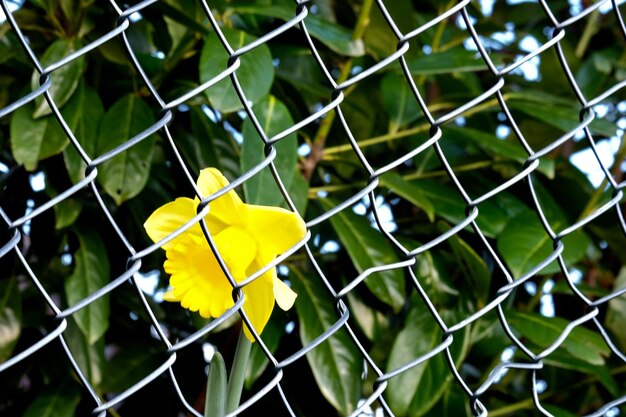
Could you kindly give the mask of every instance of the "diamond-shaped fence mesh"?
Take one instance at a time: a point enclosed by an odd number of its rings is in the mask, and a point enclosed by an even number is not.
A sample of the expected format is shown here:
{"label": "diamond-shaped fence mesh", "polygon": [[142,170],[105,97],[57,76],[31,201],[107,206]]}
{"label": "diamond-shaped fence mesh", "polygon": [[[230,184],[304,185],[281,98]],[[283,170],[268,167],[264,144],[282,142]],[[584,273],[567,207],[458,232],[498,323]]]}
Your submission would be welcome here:
{"label": "diamond-shaped fence mesh", "polygon": [[[622,302],[626,287],[598,282],[602,277],[571,265],[584,257],[597,260],[608,245],[623,259],[625,237],[622,123],[605,109],[624,114],[623,52],[626,30],[617,1],[568,2],[496,2],[494,13],[512,13],[518,29],[485,27],[480,11],[493,3],[462,1],[437,4],[435,17],[425,14],[407,22],[395,1],[378,0],[342,6],[360,11],[348,36],[320,18],[332,2],[296,1],[286,6],[197,0],[180,3],[153,0],[130,4],[113,1],[62,2],[55,6],[0,0],[3,16],[0,64],[18,56],[30,83],[6,86],[10,73],[0,74],[5,95],[0,97],[3,141],[11,141],[14,157],[4,155],[1,216],[4,222],[3,267],[0,380],[17,386],[1,406],[10,413],[12,404],[35,401],[28,385],[55,384],[49,367],[70,369],[82,396],[62,385],[58,390],[93,415],[122,415],[123,405],[137,397],[158,405],[165,390],[179,400],[162,415],[202,415],[197,398],[202,395],[206,364],[196,356],[211,347],[229,358],[234,346],[222,329],[243,315],[243,289],[273,267],[298,290],[295,312],[272,321],[254,345],[252,366],[261,366],[232,415],[270,411],[274,415],[311,415],[316,399],[325,397],[341,415],[568,415],[550,405],[579,401],[579,389],[595,384],[583,413],[590,416],[617,415],[626,399],[623,375],[626,357],[620,347],[625,324],[618,315],[607,330],[609,304]],[[162,189],[148,187],[140,203],[132,205],[132,184],[149,182],[141,172],[163,179],[169,201],[184,195],[201,199],[198,214],[185,227],[198,224],[216,199],[235,188],[247,197],[270,184],[276,203],[299,213],[308,225],[305,239],[233,287],[234,306],[216,319],[190,327],[163,313],[162,292],[145,289],[146,277],[161,267],[161,242],[150,244],[143,231],[144,216],[163,204]],[[99,214],[80,223],[79,247],[104,232],[110,259],[106,267],[89,253],[65,249],[55,267],[44,267],[32,253],[56,252],[51,236],[75,220],[83,206]],[[596,167],[597,184],[573,220],[558,207],[585,193],[557,168],[575,147],[588,149],[586,165]],[[244,148],[239,167],[221,166],[232,183],[213,195],[202,195],[195,183],[200,170],[242,145],[253,137],[256,155]],[[367,129],[381,108],[362,114],[349,97],[368,103],[372,98],[358,89],[394,69],[381,94],[395,93],[391,102],[382,97],[393,124],[381,136]],[[580,75],[580,54],[562,46],[573,32],[588,40],[602,21],[613,51],[592,59],[595,70]],[[280,104],[257,93],[269,71],[301,83],[284,107],[294,120],[268,123]],[[92,136],[89,117],[105,112],[87,98],[133,84],[112,117],[102,119],[120,137]],[[197,70],[197,62],[178,66],[187,56],[153,50],[140,40],[156,39],[168,28],[170,44],[185,52],[185,42],[202,46],[200,82],[191,85],[185,71]],[[37,162],[63,151],[56,170],[46,169],[44,198],[39,190],[14,190],[8,178],[13,174],[37,182]],[[72,21],[47,17],[64,27],[37,32],[45,16],[32,12],[39,7],[60,10],[79,21],[92,7],[99,19],[74,28]],[[108,334],[117,327],[151,334],[152,343],[117,352],[118,341]],[[179,123],[200,126],[195,132],[231,136],[228,150],[208,148],[205,140],[182,132]],[[102,76],[84,73],[85,58],[116,61],[125,69]],[[555,101],[548,91],[531,91],[515,80],[524,77],[549,79],[563,94]],[[507,36],[523,37],[524,19],[545,34],[516,52]],[[298,135],[301,178],[284,170],[282,159]],[[445,73],[459,99],[441,103],[437,86],[424,80]],[[532,314],[540,305],[549,309],[553,294],[577,306],[565,314]],[[255,27],[257,37],[238,35],[225,22],[228,8],[248,27]],[[575,386],[549,387],[555,369],[580,375]],[[296,54],[266,59],[269,44],[275,56],[286,36],[299,46]],[[393,198],[412,204],[402,221],[388,218]],[[48,359],[39,382],[30,373],[46,350],[56,352],[54,365]],[[88,322],[87,344],[73,343],[77,316]],[[461,160],[458,147],[487,149],[488,158]],[[499,387],[513,381],[522,394],[514,405]],[[319,101],[300,106],[298,90],[316,89]],[[596,249],[583,234],[590,229],[608,231]],[[235,114],[244,125],[211,130],[225,120],[225,113]],[[590,79],[612,72],[616,81],[589,88]],[[43,316],[36,332],[20,335],[19,326]],[[349,57],[363,55],[363,31],[369,35],[369,58],[358,62]],[[319,385],[315,394],[299,377],[310,378],[309,361],[312,371]],[[13,306],[16,291],[31,293],[28,304]],[[496,121],[499,131],[490,135],[474,127]],[[195,365],[195,388],[179,377]],[[547,181],[561,181],[559,195],[546,191]],[[67,410],[51,393],[47,398],[53,410]],[[602,154],[606,143],[617,144],[608,161]],[[470,346],[481,365],[464,362]],[[39,227],[55,213],[57,229]],[[401,175],[418,180],[405,187],[396,184]],[[451,33],[463,33],[464,42],[440,47],[455,38]],[[142,169],[141,165],[158,159],[164,168]],[[104,364],[123,352],[122,367]],[[84,86],[96,79],[106,83],[95,90]],[[291,339],[277,350],[277,333]],[[100,97],[107,107],[123,97]],[[330,62],[327,49],[347,60]],[[340,271],[334,258],[351,259]],[[320,314],[306,325],[304,315]],[[58,35],[73,30],[76,38]],[[399,232],[418,229],[412,237]],[[157,136],[160,150],[150,147]],[[472,282],[487,275],[488,283]],[[330,179],[345,176],[342,185]]]}

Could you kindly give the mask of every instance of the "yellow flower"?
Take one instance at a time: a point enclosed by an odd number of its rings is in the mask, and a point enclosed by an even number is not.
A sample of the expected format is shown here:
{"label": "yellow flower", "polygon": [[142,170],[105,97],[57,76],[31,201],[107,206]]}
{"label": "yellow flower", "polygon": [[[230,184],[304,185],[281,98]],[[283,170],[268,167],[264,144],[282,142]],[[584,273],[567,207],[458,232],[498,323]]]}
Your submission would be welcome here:
{"label": "yellow flower", "polygon": [[[205,220],[217,249],[235,280],[239,283],[274,260],[276,256],[288,250],[306,235],[306,227],[303,221],[297,214],[281,208],[247,204],[243,203],[235,191],[231,190],[209,203],[210,211]],[[170,289],[163,298],[168,301],[180,302],[184,308],[197,312],[204,318],[218,317],[234,304],[232,297],[232,288],[203,234],[198,223],[161,247],[166,250],[165,270],[170,276]],[[291,308],[297,295],[277,277],[276,268],[272,268],[242,288],[245,298],[243,308],[253,327],[260,335],[269,319],[275,302],[284,310]],[[176,230],[196,215],[200,200],[182,197],[159,208],[147,219],[144,226],[150,238],[156,243]],[[208,168],[201,171],[197,184],[199,190],[203,196],[208,196],[229,185],[228,181],[216,168]],[[253,342],[250,330],[244,326],[245,335]]]}

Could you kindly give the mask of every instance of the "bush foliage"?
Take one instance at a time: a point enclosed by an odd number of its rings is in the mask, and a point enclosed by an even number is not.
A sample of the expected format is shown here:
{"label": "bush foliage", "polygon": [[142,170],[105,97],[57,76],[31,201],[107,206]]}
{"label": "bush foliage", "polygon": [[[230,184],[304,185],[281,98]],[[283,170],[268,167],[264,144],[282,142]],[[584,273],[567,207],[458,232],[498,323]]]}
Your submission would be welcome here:
{"label": "bush foliage", "polygon": [[[624,178],[626,102],[619,88],[586,112],[580,98],[590,101],[626,79],[624,38],[614,12],[599,9],[557,31],[538,2],[473,2],[464,7],[496,68],[503,69],[559,37],[560,51],[553,45],[515,69],[497,78],[477,52],[460,10],[401,43],[374,1],[317,0],[303,7],[286,0],[210,1],[210,12],[234,51],[305,14],[306,34],[298,24],[240,56],[235,76],[268,138],[298,124],[299,128],[276,143],[274,166],[296,209],[310,222],[371,186],[372,190],[335,215],[312,226],[309,248],[327,281],[323,281],[303,248],[278,267],[300,296],[291,312],[276,311],[262,338],[279,361],[311,343],[349,312],[348,325],[285,369],[281,385],[295,415],[347,415],[378,388],[378,372],[391,372],[439,347],[447,338],[432,311],[450,328],[476,313],[481,317],[455,329],[448,349],[390,379],[382,397],[395,416],[472,416],[469,398],[450,370],[451,364],[470,390],[478,390],[502,359],[529,364],[534,361],[507,336],[497,314],[500,308],[512,332],[536,355],[552,345],[571,322],[594,310],[588,303],[626,285],[624,220],[616,217],[623,201],[560,240],[548,235],[539,213],[556,234],[597,211],[617,195],[591,152],[591,136],[616,184]],[[5,22],[0,25],[0,110],[46,84],[21,43],[25,41],[44,69],[79,50],[81,55],[50,72],[48,92],[84,153],[98,164],[95,181],[18,226],[22,239],[17,248],[0,258],[0,362],[23,351],[59,326],[52,304],[62,310],[84,299],[135,266],[127,259],[151,244],[141,225],[153,210],[176,197],[195,195],[181,162],[194,177],[204,167],[215,166],[233,180],[263,162],[267,150],[225,71],[234,67],[199,0],[160,0],[120,20],[120,12],[136,5],[90,0],[27,0],[12,12],[22,34]],[[207,324],[207,320],[160,299],[168,284],[161,250],[142,258],[135,285],[125,282],[71,316],[62,337],[99,398],[112,399],[162,365],[170,356],[153,328],[140,293],[171,342],[184,339]],[[93,175],[42,95],[0,118],[0,206],[10,221],[19,219]],[[606,343],[594,322],[586,321],[545,358],[536,375],[541,404],[556,416],[588,414],[626,391],[625,364]],[[88,415],[97,404],[73,373],[61,343],[54,342],[0,374],[0,411],[3,415],[58,416]],[[186,401],[201,410],[206,379],[203,346],[213,345],[230,361],[241,324],[230,320],[179,352],[172,368]],[[532,370],[511,368],[479,398],[492,415],[534,416]],[[112,410],[111,415],[177,415],[184,410],[167,372]],[[385,5],[398,31],[406,34],[454,8],[455,1],[386,1]],[[248,203],[288,206],[268,166],[237,190]],[[597,317],[618,349],[626,349],[626,303],[622,297],[599,305]],[[266,385],[276,373],[256,344],[246,379],[245,399]],[[243,415],[289,415],[275,389]],[[411,265],[374,272],[341,297],[339,308],[325,283],[338,293],[366,270],[411,259]],[[561,22],[580,13],[573,1],[549,1],[554,18]],[[97,159],[153,126],[160,128],[112,159]],[[425,252],[419,248],[461,224],[459,231]],[[359,80],[360,75],[400,50],[405,62],[395,59]],[[502,298],[507,276],[527,281]],[[424,114],[410,87],[412,82],[438,126]],[[222,73],[225,77],[197,94],[185,95]],[[566,61],[579,90],[572,89],[559,58]],[[472,206],[468,204],[506,183],[507,187]],[[558,250],[563,243],[561,258],[534,269]],[[379,370],[366,364],[354,336]],[[5,229],[3,243],[12,239],[15,227]],[[51,298],[45,300],[32,275]],[[324,66],[312,55],[309,40]],[[117,30],[105,43],[93,44]]]}

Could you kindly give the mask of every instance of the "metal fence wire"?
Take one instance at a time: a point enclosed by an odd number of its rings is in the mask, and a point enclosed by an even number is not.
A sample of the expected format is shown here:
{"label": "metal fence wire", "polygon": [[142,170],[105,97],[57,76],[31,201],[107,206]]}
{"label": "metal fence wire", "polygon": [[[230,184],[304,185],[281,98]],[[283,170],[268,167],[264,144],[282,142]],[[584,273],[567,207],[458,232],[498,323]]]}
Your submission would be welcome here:
{"label": "metal fence wire", "polygon": [[[209,89],[222,79],[230,78],[248,117],[258,124],[255,112],[238,80],[240,58],[289,30],[296,29],[301,32],[331,91],[328,102],[311,115],[273,136],[258,134],[267,152],[262,162],[237,178],[225,189],[213,195],[202,196],[202,207],[210,207],[212,201],[225,192],[240,186],[268,167],[272,170],[277,184],[292,210],[297,210],[273,165],[279,151],[276,146],[282,139],[334,112],[355,155],[368,177],[366,183],[349,198],[314,218],[305,218],[308,229],[321,224],[363,200],[368,201],[382,239],[387,239],[404,256],[399,263],[374,265],[356,276],[344,287],[337,290],[330,283],[312,248],[311,233],[272,264],[277,265],[297,252],[305,254],[336,306],[334,323],[309,344],[287,357],[275,357],[260,338],[257,342],[270,362],[274,377],[250,395],[229,417],[250,409],[270,392],[277,392],[283,402],[275,406],[295,416],[298,408],[292,406],[282,384],[284,372],[339,331],[346,331],[362,356],[364,368],[376,375],[371,394],[356,405],[352,416],[371,415],[373,404],[385,415],[394,415],[384,399],[390,380],[440,355],[445,355],[453,380],[466,395],[473,415],[489,415],[481,399],[499,379],[504,370],[523,369],[532,375],[530,394],[538,414],[551,415],[542,405],[540,375],[547,359],[563,344],[574,329],[583,325],[597,330],[614,356],[626,363],[626,356],[616,345],[597,316],[610,301],[623,296],[626,288],[618,289],[603,297],[591,300],[577,288],[563,260],[564,239],[605,213],[614,213],[616,230],[626,235],[626,223],[622,209],[624,182],[618,182],[601,158],[589,125],[596,117],[594,106],[609,99],[626,86],[625,80],[593,98],[585,97],[578,86],[560,43],[570,26],[587,18],[601,6],[610,7],[621,32],[626,37],[626,28],[616,0],[607,0],[589,4],[578,14],[564,21],[556,19],[547,0],[538,1],[548,23],[549,40],[507,66],[495,64],[468,11],[470,0],[459,1],[436,18],[408,31],[401,31],[387,9],[385,0],[376,0],[375,5],[397,39],[397,50],[371,66],[352,73],[345,81],[338,83],[332,71],[321,58],[307,26],[313,4],[307,0],[296,0],[293,6],[293,16],[274,30],[238,48],[229,44],[213,14],[209,0],[198,0],[212,28],[230,57],[227,66],[213,78],[168,101],[162,97],[141,64],[127,35],[128,29],[134,25],[136,13],[146,13],[158,0],[142,1],[130,7],[114,0],[100,2],[118,15],[109,32],[56,61],[44,66],[14,18],[9,0],[0,0],[6,19],[33,67],[40,75],[37,87],[0,109],[0,117],[10,117],[15,111],[41,97],[47,101],[58,123],[86,165],[84,178],[18,218],[11,218],[0,208],[9,240],[1,246],[0,257],[16,256],[55,318],[55,326],[41,338],[0,364],[0,376],[16,364],[28,362],[38,351],[54,344],[61,345],[75,373],[93,400],[93,415],[103,416],[158,379],[168,380],[180,399],[183,411],[200,417],[180,388],[174,366],[187,347],[202,340],[228,318],[242,314],[245,301],[239,284],[234,291],[235,306],[218,319],[182,340],[171,340],[142,291],[136,288],[136,296],[141,302],[167,357],[162,364],[133,385],[111,397],[101,398],[78,363],[64,336],[70,317],[125,284],[137,287],[136,278],[142,267],[142,259],[161,250],[157,244],[139,248],[134,247],[112,215],[96,183],[100,166],[158,132],[178,158],[171,163],[178,164],[194,187],[196,173],[190,172],[169,126],[180,106]],[[74,61],[91,53],[115,37],[123,44],[150,97],[161,108],[158,121],[116,148],[92,158],[81,143],[81,138],[64,119],[50,90],[59,71]],[[20,250],[21,244],[30,238],[26,225],[84,189],[90,189],[128,256],[127,267],[123,273],[75,304],[63,310],[58,299],[47,292],[45,283],[33,270]],[[410,276],[411,290],[419,295],[444,335],[437,347],[387,373],[372,357],[352,328],[351,312],[346,299],[357,286],[375,272],[399,269]],[[382,226],[376,198],[381,176],[427,150],[435,150],[447,175],[466,204],[466,217],[436,238],[417,247],[406,247]],[[366,159],[342,109],[344,92],[387,66],[397,64],[401,67],[411,91],[430,127],[428,140],[384,166],[376,167]],[[410,73],[405,56],[413,39],[454,16],[459,18],[492,76],[492,86],[454,110],[435,118]],[[492,98],[496,98],[506,122],[527,154],[523,168],[505,182],[477,197],[471,197],[459,180],[440,144],[447,137],[442,127]],[[487,252],[494,260],[494,268],[506,278],[495,295],[482,308],[454,323],[443,320],[413,268],[421,255],[470,227],[483,243],[478,252]],[[556,54],[580,110],[580,124],[542,149],[533,149],[522,132],[502,92],[509,75],[525,63],[548,51]],[[576,222],[557,230],[550,225],[536,191],[532,176],[545,156],[577,135],[583,135],[601,167],[612,197],[593,212]],[[588,307],[585,314],[570,322],[560,336],[541,352],[534,354],[510,328],[504,308],[517,288],[526,284],[537,272],[554,261],[558,262],[562,273],[570,283],[571,292]],[[514,277],[477,222],[481,215],[480,205],[512,186],[526,186],[545,233],[553,243],[553,253],[522,276]],[[457,368],[450,350],[458,334],[488,313],[496,314],[512,345],[525,354],[524,361],[500,358],[484,377],[482,386],[471,388]],[[626,401],[625,394],[600,407],[588,416],[616,415],[618,407]]]}

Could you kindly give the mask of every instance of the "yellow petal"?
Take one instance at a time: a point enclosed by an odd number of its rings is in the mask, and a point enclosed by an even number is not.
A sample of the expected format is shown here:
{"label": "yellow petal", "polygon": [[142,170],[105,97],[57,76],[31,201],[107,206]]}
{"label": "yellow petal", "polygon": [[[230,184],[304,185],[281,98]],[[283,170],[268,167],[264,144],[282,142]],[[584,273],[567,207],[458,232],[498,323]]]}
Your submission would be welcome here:
{"label": "yellow petal", "polygon": [[274,294],[276,302],[281,309],[285,311],[289,310],[293,305],[296,299],[297,294],[281,280],[278,277],[274,276]]}
{"label": "yellow petal", "polygon": [[[176,230],[191,219],[196,214],[194,201],[189,198],[181,197],[172,202],[166,204],[154,211],[144,224],[144,227],[149,237],[155,242],[164,238]],[[201,238],[202,233],[199,225],[195,224],[183,234],[191,233]],[[164,250],[170,248],[178,238],[163,245]]]}
{"label": "yellow petal", "polygon": [[237,283],[246,277],[246,271],[256,257],[257,251],[257,243],[243,228],[232,226],[225,229],[214,237],[214,241],[220,255],[224,260]]}
{"label": "yellow petal", "polygon": [[195,312],[206,318],[211,317],[217,318],[233,305],[232,294],[232,287],[220,267],[207,242],[199,245],[196,240],[186,239],[187,244],[179,244],[168,249],[166,253],[167,259],[164,264],[165,271],[170,275],[170,285],[173,293],[168,298],[173,301],[179,301],[183,307]]}
{"label": "yellow petal", "polygon": [[[274,304],[273,282],[270,270],[243,288],[245,299],[243,309],[257,333],[261,334],[271,315]],[[244,332],[246,336],[250,341],[255,341],[249,329],[244,324]],[[257,271],[259,268],[255,268]]]}
{"label": "yellow petal", "polygon": [[180,300],[175,296],[173,288],[164,293],[163,298],[163,300],[170,302],[179,302]]}
{"label": "yellow petal", "polygon": [[[244,204],[234,190],[232,190],[210,202],[210,211],[207,220],[209,223],[209,228],[213,233],[218,232],[211,226],[214,222],[216,227],[227,225],[242,224],[246,223],[245,216]],[[198,188],[204,198],[215,193],[230,184],[220,171],[214,168],[206,168],[201,171],[197,183]]]}
{"label": "yellow petal", "polygon": [[247,211],[247,227],[249,231],[262,248],[264,252],[273,253],[273,256],[283,253],[292,247],[306,235],[306,226],[303,220],[298,214],[279,207],[275,207],[252,205],[246,205]]}

